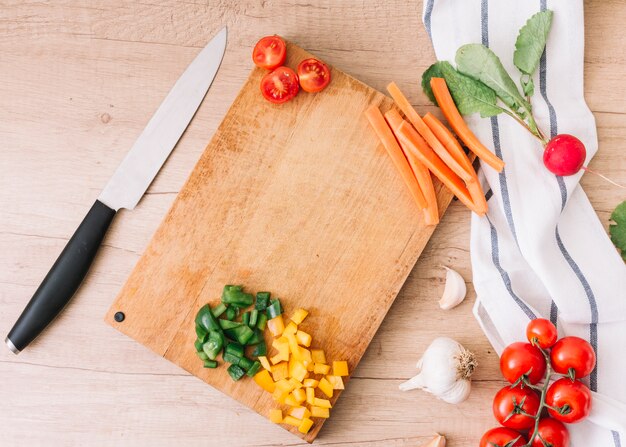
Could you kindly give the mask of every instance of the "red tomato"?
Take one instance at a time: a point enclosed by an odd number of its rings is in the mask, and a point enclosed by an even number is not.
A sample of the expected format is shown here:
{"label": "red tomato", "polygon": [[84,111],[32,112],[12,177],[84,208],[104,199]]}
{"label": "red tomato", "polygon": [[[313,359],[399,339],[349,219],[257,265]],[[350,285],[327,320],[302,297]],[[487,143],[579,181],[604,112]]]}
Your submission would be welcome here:
{"label": "red tomato", "polygon": [[298,66],[297,71],[300,81],[300,85],[304,91],[311,92],[318,92],[322,90],[330,83],[331,77],[329,68],[322,62],[313,58],[303,60]]}
{"label": "red tomato", "polygon": [[579,381],[573,381],[568,378],[561,378],[552,384],[548,389],[545,400],[547,405],[560,409],[560,411],[556,411],[550,408],[548,410],[552,417],[562,422],[569,423],[574,423],[580,421],[589,415],[591,408],[592,395],[589,389]]}
{"label": "red tomato", "polygon": [[551,362],[554,369],[557,373],[564,374],[568,374],[571,368],[575,374],[575,378],[580,379],[590,374],[594,369],[596,362],[596,356],[592,346],[585,340],[578,337],[571,336],[560,339],[553,347],[551,351]]}
{"label": "red tomato", "polygon": [[540,318],[531,321],[528,325],[526,333],[528,341],[532,344],[541,348],[546,349],[552,347],[557,340],[558,336],[556,327],[549,320]]}
{"label": "red tomato", "polygon": [[254,62],[258,67],[270,70],[272,70],[284,64],[286,57],[286,43],[278,36],[266,36],[258,41],[253,50],[252,58]]}
{"label": "red tomato", "polygon": [[298,77],[294,71],[287,67],[280,67],[275,70],[267,74],[262,78],[260,87],[264,98],[273,103],[280,104],[288,101],[295,97],[299,90]]}
{"label": "red tomato", "polygon": [[535,384],[539,382],[544,377],[546,366],[545,358],[540,350],[536,347],[528,343],[521,342],[517,342],[506,347],[502,354],[500,361],[500,368],[504,378],[511,383],[515,383],[522,375],[527,375],[529,382]]}
{"label": "red tomato", "polygon": [[[538,426],[537,437],[536,435],[531,444],[531,447],[546,447],[542,440],[552,447],[569,447],[570,443],[570,437],[568,431],[562,422],[552,418],[545,418],[540,420]],[[529,435],[529,439],[534,432],[534,428]]]}
{"label": "red tomato", "polygon": [[494,445],[500,447],[520,447],[525,445],[527,441],[523,435],[512,429],[503,427],[497,427],[486,432],[481,439],[479,447],[494,447]]}
{"label": "red tomato", "polygon": [[[510,386],[506,386],[499,391],[494,398],[492,410],[496,419],[503,426],[519,430],[529,429],[534,426],[535,422],[534,416],[537,414],[540,403],[540,399],[536,392],[528,387],[517,386],[512,388]],[[524,414],[519,414],[522,412],[532,415],[533,417],[528,416]]]}

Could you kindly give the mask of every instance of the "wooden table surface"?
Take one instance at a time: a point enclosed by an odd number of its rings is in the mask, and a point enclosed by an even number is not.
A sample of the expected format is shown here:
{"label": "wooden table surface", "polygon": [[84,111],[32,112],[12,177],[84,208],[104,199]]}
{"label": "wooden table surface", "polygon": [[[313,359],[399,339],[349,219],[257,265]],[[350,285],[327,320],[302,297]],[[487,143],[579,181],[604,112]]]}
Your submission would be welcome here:
{"label": "wooden table surface", "polygon": [[[173,1],[75,0],[42,1],[0,0],[0,334],[6,334],[68,239],[173,83],[209,38],[224,25],[229,26],[229,41],[224,61],[211,90],[180,143],[138,207],[133,212],[123,211],[112,227],[85,283],[69,306],[40,339],[17,357],[0,347],[0,427],[3,445],[215,445],[244,446],[303,445],[302,441],[118,333],[102,319],[250,71],[250,49],[260,36],[277,32],[380,91],[392,79],[405,89],[419,111],[433,110],[417,87],[420,73],[434,60],[433,52],[421,23],[421,2],[401,0],[341,1],[260,0],[252,1],[202,0]],[[450,447],[475,446],[482,432],[494,424],[489,407],[494,393],[501,386],[495,354],[470,313],[474,299],[469,258],[469,213],[460,203],[453,203],[403,288],[316,443],[337,446],[418,446],[437,431],[447,435]],[[626,49],[625,41],[626,3],[620,0],[586,1],[585,94],[597,122],[601,149],[590,166],[626,184],[626,159],[622,145],[626,137]],[[397,385],[414,374],[416,360],[434,336],[452,336],[477,354],[480,364],[469,401],[454,407],[420,391],[401,393]],[[605,227],[612,209],[625,197],[623,192],[588,174],[582,183]],[[468,282],[468,300],[447,313],[436,306],[445,281],[441,265],[455,266]]]}

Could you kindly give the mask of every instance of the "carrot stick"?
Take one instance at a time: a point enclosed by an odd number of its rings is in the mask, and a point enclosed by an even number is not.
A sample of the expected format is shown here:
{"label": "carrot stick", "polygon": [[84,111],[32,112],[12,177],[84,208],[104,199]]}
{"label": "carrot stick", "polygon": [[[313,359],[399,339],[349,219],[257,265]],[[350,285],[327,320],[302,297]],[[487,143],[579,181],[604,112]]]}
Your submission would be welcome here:
{"label": "carrot stick", "polygon": [[[436,193],[429,170],[414,156],[412,152],[403,150],[406,157],[419,184],[428,205],[424,211],[425,221],[427,225],[436,225],[439,221],[439,217],[437,199]],[[390,109],[384,116],[395,135],[395,129],[405,121],[395,109]]]}
{"label": "carrot stick", "polygon": [[386,88],[398,106],[403,112],[421,136],[430,146],[435,152],[450,168],[450,169],[465,181],[472,181],[471,175],[449,154],[441,143],[424,122],[421,117],[410,104],[408,100],[400,90],[396,84],[392,82]]}
{"label": "carrot stick", "polygon": [[443,78],[431,78],[430,84],[434,95],[438,104],[451,127],[460,139],[465,143],[467,147],[486,163],[495,169],[496,171],[501,172],[504,167],[504,162],[485,147],[478,139],[469,128],[458,111],[451,96],[445,81]]}
{"label": "carrot stick", "polygon": [[401,149],[392,132],[379,109],[375,106],[370,106],[365,113],[371,125],[381,141],[410,191],[415,201],[420,209],[427,209],[427,203],[416,179]]}
{"label": "carrot stick", "polygon": [[482,188],[471,162],[455,137],[452,133],[440,120],[430,113],[427,113],[423,119],[426,124],[440,141],[442,142],[450,154],[471,174],[475,181],[465,183],[468,189],[475,205],[486,212],[488,208]]}
{"label": "carrot stick", "polygon": [[420,136],[416,130],[407,122],[403,122],[396,130],[396,134],[401,145],[407,150],[413,153],[434,175],[458,197],[460,201],[473,211],[480,215],[485,214],[478,208],[477,208],[472,200],[469,192],[461,180],[437,155]]}

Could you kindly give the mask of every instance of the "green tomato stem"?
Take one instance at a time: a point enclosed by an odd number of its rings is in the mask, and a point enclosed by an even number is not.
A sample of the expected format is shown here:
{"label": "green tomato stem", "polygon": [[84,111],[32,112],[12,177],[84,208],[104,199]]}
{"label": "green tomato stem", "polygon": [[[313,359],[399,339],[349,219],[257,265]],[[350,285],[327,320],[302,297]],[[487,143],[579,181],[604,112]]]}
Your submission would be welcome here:
{"label": "green tomato stem", "polygon": [[543,408],[553,408],[548,406],[545,401],[547,392],[553,372],[552,369],[549,356],[545,350],[537,346],[537,347],[542,353],[545,359],[546,363],[546,372],[544,378],[544,382],[542,386],[534,389],[541,388],[541,394],[539,407],[535,416],[534,415],[535,423],[534,428],[528,442],[524,447],[531,447],[532,444],[535,438],[538,434],[538,427],[541,415]]}

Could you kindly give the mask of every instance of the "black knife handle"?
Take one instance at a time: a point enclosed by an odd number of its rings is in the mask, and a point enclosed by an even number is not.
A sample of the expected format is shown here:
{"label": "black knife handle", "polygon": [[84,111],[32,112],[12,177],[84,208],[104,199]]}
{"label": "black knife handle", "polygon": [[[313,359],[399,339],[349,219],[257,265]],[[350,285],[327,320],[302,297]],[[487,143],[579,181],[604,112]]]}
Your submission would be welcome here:
{"label": "black knife handle", "polygon": [[8,335],[6,341],[10,349],[17,354],[36,338],[57,315],[70,300],[82,282],[115,215],[116,211],[97,200],[91,208],[38,288]]}

